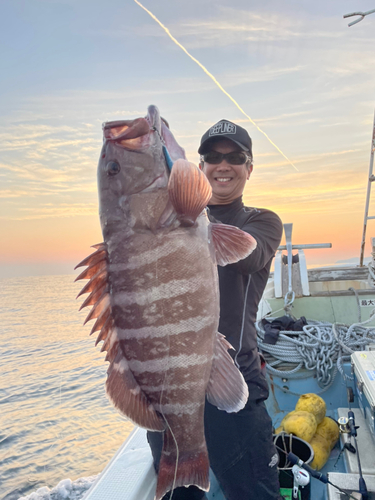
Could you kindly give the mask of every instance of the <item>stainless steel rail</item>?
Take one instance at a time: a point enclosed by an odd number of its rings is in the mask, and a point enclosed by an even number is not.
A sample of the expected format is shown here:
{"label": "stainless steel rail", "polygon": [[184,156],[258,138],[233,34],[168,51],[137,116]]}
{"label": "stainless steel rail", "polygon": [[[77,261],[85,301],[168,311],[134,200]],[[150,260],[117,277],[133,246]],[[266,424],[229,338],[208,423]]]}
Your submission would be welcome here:
{"label": "stainless steel rail", "polygon": [[[309,249],[328,248],[332,248],[332,244],[330,243],[323,243],[319,244],[292,244],[292,249],[294,250],[305,249]],[[287,246],[286,245],[282,245],[278,247],[278,250],[287,250]]]}

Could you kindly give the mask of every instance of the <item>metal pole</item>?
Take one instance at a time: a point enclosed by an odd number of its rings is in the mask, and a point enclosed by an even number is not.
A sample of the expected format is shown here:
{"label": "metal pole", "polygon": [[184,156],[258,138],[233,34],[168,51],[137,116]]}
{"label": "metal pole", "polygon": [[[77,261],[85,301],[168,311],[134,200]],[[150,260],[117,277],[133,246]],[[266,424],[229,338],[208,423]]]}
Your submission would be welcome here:
{"label": "metal pole", "polygon": [[[292,245],[292,249],[294,250],[305,249],[313,249],[328,248],[332,248],[332,244],[330,243],[323,243],[321,244],[300,244]],[[285,245],[280,245],[277,250],[287,250],[287,246]]]}
{"label": "metal pole", "polygon": [[374,115],[374,119],[372,135],[371,150],[369,170],[367,193],[364,220],[363,233],[361,245],[360,262],[360,266],[363,266],[364,255],[365,243],[366,232],[367,226],[368,214],[370,198],[371,190],[371,184],[375,179],[373,175],[374,152],[375,150],[375,112]]}

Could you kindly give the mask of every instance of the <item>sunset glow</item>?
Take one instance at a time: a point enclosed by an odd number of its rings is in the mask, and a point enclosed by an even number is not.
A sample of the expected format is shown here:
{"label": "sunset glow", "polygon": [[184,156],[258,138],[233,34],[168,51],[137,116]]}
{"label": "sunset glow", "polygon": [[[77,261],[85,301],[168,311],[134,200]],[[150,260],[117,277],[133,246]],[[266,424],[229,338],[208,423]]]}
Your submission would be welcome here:
{"label": "sunset glow", "polygon": [[[69,0],[48,4],[32,1],[26,3],[6,2],[0,8],[2,18],[7,20],[0,36],[4,43],[12,39],[11,47],[2,54],[0,149],[0,229],[3,236],[0,248],[0,278],[19,275],[73,273],[74,264],[88,254],[90,245],[101,241],[97,199],[96,168],[102,142],[101,122],[145,116],[148,104],[157,105],[189,160],[198,163],[197,149],[201,135],[214,123],[224,118],[245,126],[253,140],[254,170],[246,188],[244,200],[247,205],[274,209],[286,223],[293,223],[293,242],[298,243],[332,243],[332,249],[307,252],[308,264],[322,265],[359,257],[362,230],[375,102],[373,53],[375,17],[370,16],[350,29],[342,15],[354,9],[353,4],[336,0],[327,4],[320,1],[308,4],[252,2],[251,7],[243,0],[224,2],[190,2],[111,2],[111,16],[100,2],[76,2]],[[365,256],[370,257],[370,238],[375,235],[375,221],[369,221]],[[367,0],[361,3],[361,10],[373,9],[373,2]],[[371,202],[370,215],[375,215],[375,204]]]}

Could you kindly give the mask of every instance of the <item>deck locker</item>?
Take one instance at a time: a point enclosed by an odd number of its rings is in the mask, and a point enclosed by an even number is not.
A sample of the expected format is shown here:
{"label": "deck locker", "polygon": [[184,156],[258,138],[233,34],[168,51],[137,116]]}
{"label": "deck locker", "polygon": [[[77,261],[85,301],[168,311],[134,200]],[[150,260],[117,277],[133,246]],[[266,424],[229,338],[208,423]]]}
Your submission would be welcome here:
{"label": "deck locker", "polygon": [[354,374],[356,395],[358,396],[358,400],[359,406],[362,412],[369,430],[375,442],[375,351],[359,351],[353,353],[351,357],[352,363],[352,370]]}

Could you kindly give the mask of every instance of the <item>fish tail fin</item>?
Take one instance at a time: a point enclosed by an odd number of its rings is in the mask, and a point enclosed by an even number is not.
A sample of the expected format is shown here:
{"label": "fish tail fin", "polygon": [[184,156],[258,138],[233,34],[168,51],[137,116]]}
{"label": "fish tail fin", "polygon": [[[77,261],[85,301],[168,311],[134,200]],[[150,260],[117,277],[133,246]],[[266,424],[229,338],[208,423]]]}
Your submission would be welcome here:
{"label": "fish tail fin", "polygon": [[172,438],[169,429],[165,431],[163,451],[161,457],[159,467],[157,485],[156,489],[155,500],[160,500],[169,491],[178,487],[194,485],[205,491],[209,491],[209,460],[206,446],[195,452],[183,452],[177,455],[175,445],[172,450],[165,447]]}

